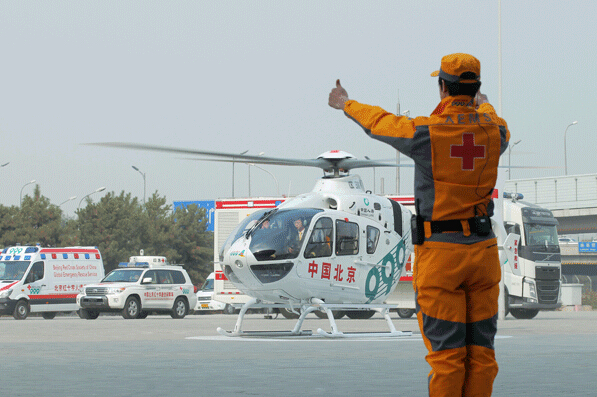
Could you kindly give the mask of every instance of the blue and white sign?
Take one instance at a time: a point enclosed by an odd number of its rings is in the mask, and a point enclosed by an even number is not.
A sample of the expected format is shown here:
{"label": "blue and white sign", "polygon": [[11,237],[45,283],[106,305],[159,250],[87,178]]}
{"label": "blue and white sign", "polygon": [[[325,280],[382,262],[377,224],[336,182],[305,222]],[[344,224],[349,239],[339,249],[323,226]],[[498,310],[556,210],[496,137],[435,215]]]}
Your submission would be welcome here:
{"label": "blue and white sign", "polygon": [[188,205],[195,204],[200,208],[204,208],[206,210],[207,218],[207,231],[214,231],[214,222],[215,204],[215,200],[208,200],[204,201],[174,201],[173,205],[175,212],[177,208],[186,208]]}
{"label": "blue and white sign", "polygon": [[581,253],[585,252],[585,253],[589,252],[593,253],[597,252],[597,242],[579,242],[579,253]]}

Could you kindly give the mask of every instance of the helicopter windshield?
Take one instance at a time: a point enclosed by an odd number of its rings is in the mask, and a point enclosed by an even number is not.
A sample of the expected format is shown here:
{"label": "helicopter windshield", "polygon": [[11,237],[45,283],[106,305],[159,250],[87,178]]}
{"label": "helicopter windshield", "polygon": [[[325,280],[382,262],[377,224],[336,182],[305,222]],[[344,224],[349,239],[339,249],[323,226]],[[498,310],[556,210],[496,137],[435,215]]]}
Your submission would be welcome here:
{"label": "helicopter windshield", "polygon": [[279,210],[264,220],[253,233],[249,249],[258,261],[289,259],[296,258],[299,254],[307,236],[307,232],[312,219],[315,215],[324,210],[309,208]]}
{"label": "helicopter windshield", "polygon": [[257,221],[261,219],[268,212],[273,211],[264,209],[255,212],[248,216],[241,222],[237,226],[228,237],[222,246],[219,252],[219,258],[220,262],[223,261],[224,253],[229,249],[231,245],[247,231],[252,227],[256,225]]}

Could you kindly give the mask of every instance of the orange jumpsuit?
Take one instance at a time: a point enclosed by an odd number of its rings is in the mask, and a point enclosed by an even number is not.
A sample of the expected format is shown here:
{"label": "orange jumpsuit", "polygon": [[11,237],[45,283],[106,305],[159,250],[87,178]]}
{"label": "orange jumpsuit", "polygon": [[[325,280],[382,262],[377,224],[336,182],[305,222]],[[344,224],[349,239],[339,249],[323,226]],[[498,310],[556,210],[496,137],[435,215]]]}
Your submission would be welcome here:
{"label": "orange jumpsuit", "polygon": [[[482,104],[476,109],[470,96],[449,96],[441,101],[430,117],[418,117],[414,119],[393,115],[378,107],[364,105],[352,100],[345,102],[344,113],[359,124],[369,136],[387,143],[415,161],[415,200],[418,214],[425,219],[425,242],[415,246],[415,263],[413,275],[419,325],[428,353],[426,359],[432,368],[428,380],[430,396],[491,396],[493,381],[498,371],[494,350],[494,339],[497,328],[498,296],[501,272],[495,235],[481,236],[471,231],[467,220],[474,217],[493,214],[492,192],[496,182],[499,157],[507,147],[510,135],[504,120],[498,117],[490,104]],[[439,224],[435,221],[454,221],[461,226],[460,231],[438,231],[431,226]]]}

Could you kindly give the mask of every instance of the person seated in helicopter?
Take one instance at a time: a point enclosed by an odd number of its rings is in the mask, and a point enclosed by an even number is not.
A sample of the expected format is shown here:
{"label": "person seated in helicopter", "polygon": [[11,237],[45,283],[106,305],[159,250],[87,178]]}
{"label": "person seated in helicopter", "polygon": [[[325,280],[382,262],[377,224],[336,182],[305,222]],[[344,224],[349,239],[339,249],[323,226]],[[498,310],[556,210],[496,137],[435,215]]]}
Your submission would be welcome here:
{"label": "person seated in helicopter", "polygon": [[297,254],[301,247],[306,231],[303,222],[302,218],[297,218],[294,222],[294,226],[296,230],[289,239],[288,252],[289,253]]}

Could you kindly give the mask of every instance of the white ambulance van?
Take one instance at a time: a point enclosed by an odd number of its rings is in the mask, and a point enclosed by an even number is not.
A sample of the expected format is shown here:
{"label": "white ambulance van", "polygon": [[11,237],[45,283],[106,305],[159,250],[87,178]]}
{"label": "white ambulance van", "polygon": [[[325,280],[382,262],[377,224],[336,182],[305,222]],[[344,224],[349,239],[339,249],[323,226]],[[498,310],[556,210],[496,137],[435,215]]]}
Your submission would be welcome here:
{"label": "white ambulance van", "polygon": [[84,285],[97,282],[104,277],[104,268],[101,255],[97,247],[83,247],[43,248],[39,246],[15,246],[2,249],[0,255],[0,315],[12,315],[16,319],[26,319],[29,314],[40,312],[45,319],[53,319],[58,312],[75,311],[79,309],[76,303],[76,297],[79,291]]}

